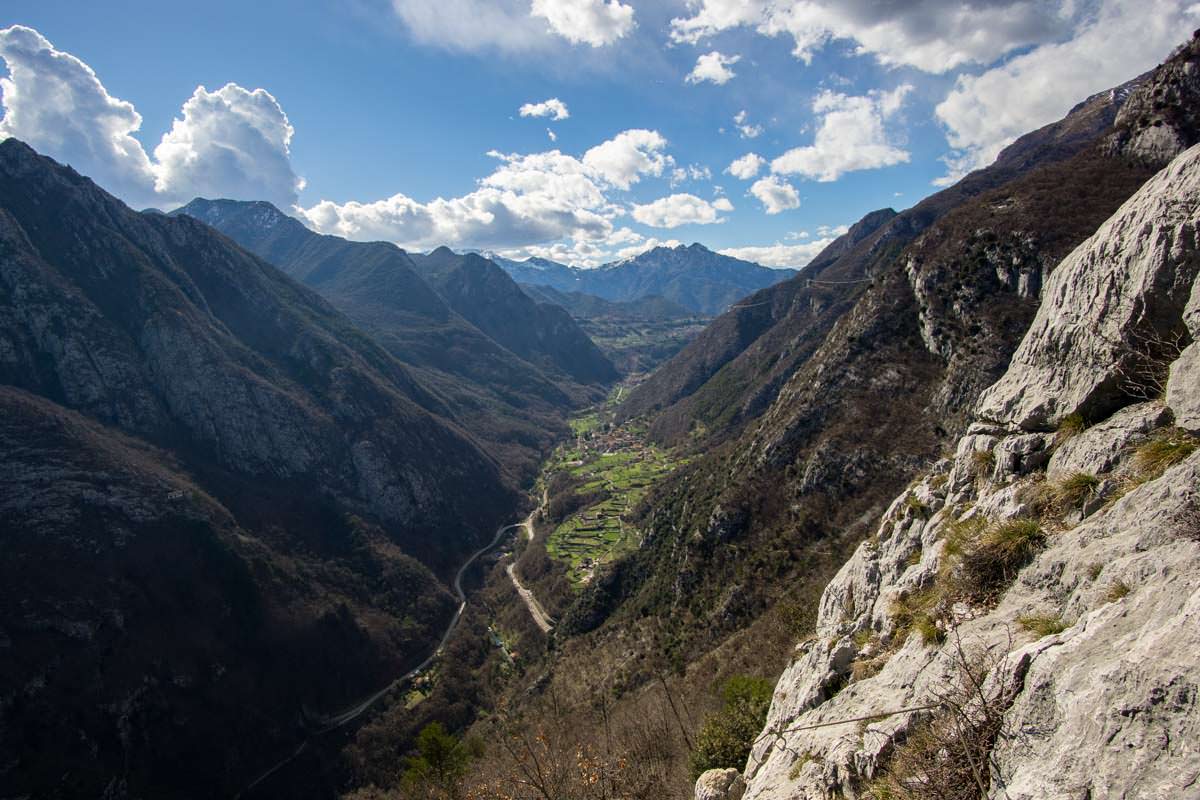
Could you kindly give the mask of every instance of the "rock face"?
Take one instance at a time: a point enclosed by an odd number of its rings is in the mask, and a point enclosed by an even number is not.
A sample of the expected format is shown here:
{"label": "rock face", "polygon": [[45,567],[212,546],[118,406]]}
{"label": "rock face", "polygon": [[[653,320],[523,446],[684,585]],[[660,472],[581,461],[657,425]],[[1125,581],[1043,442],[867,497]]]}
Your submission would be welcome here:
{"label": "rock face", "polygon": [[[1086,418],[1102,419],[1133,395],[1151,396],[1161,390],[1166,367],[1178,354],[1163,349],[1187,334],[1181,317],[1200,264],[1200,174],[1196,167],[1200,149],[1191,148],[1156,176],[1054,271],[1046,287],[1043,302],[1022,345],[1014,355],[1010,372],[982,396],[977,414],[983,419],[1010,422],[1026,429],[1052,428],[1065,414],[1079,412]],[[1094,298],[1091,304],[1072,304],[1067,300],[1082,297]],[[1064,366],[1063,355],[1069,353],[1075,361]]]}
{"label": "rock face", "polygon": [[[1140,342],[1128,308],[1170,331],[1195,319],[1188,298],[1198,285],[1193,220],[1200,192],[1200,147],[1177,157],[1054,272],[1041,308],[1007,373],[983,396],[977,421],[959,442],[953,459],[943,459],[890,505],[874,537],[860,546],[823,593],[815,636],[797,647],[795,658],[777,684],[766,727],[745,768],[746,800],[861,797],[890,781],[918,780],[914,753],[957,753],[963,738],[938,739],[954,703],[962,703],[975,744],[988,798],[1183,797],[1195,792],[1200,776],[1200,539],[1200,455],[1195,440],[1170,423],[1187,409],[1119,393],[1097,402],[1099,387],[1115,386],[1126,369],[1119,354]],[[1098,358],[1095,341],[1075,328],[1076,315],[1087,315],[1091,331],[1108,331],[1118,358]],[[1082,410],[1093,424],[1081,433],[1033,430]],[[1176,349],[1170,380],[1190,380],[1181,355]],[[980,565],[1004,552],[1003,573],[989,573]],[[961,689],[986,671],[971,699],[962,700]]]}
{"label": "rock face", "polygon": [[1193,432],[1200,432],[1200,291],[1194,287],[1192,293],[1184,312],[1184,321],[1192,340],[1191,344],[1186,347],[1171,367],[1167,385],[1166,400],[1175,413],[1176,424]]}
{"label": "rock face", "polygon": [[696,800],[741,800],[745,790],[745,783],[739,771],[732,768],[708,770],[697,779],[695,791]]}
{"label": "rock face", "polygon": [[1194,37],[1183,46],[1159,69],[1155,79],[1132,89],[1116,120],[1117,129],[1106,143],[1108,151],[1158,167],[1162,167],[1179,153],[1200,141],[1196,133],[1200,128],[1200,38]]}

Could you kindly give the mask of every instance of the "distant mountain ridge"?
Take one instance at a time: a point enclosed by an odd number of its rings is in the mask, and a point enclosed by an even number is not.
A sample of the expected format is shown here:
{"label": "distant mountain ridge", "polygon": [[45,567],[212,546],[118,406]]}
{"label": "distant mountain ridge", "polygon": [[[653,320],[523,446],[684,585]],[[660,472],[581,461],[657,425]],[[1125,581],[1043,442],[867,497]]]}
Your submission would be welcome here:
{"label": "distant mountain ridge", "polygon": [[444,246],[427,255],[409,254],[419,271],[452,308],[511,351],[531,362],[553,370],[560,370],[581,383],[591,384],[612,382],[619,376],[612,365],[563,308],[551,303],[540,303],[521,290],[512,277],[492,261],[476,254],[457,254]]}
{"label": "distant mountain ridge", "polygon": [[577,318],[591,318],[610,317],[632,319],[656,320],[685,318],[702,316],[678,304],[658,295],[648,295],[631,301],[613,301],[577,291],[564,292],[547,285],[519,284],[522,290],[536,301],[560,306]]}
{"label": "distant mountain ridge", "polygon": [[796,270],[767,268],[757,264],[714,252],[698,243],[671,248],[657,247],[636,256],[592,269],[577,268],[540,258],[518,261],[492,256],[493,260],[507,271],[519,283],[547,286],[562,292],[581,292],[612,301],[632,301],[656,294],[696,313],[711,315],[722,313],[739,300],[754,292],[781,282],[797,274]]}

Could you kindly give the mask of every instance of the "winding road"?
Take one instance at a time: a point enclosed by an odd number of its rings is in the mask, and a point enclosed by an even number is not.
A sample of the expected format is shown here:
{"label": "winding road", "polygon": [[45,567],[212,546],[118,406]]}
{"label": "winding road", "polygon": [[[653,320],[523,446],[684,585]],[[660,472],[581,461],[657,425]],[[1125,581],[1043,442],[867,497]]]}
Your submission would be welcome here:
{"label": "winding road", "polygon": [[505,568],[518,594],[524,602],[535,623],[547,635],[553,627],[554,621],[545,611],[531,591],[520,582],[515,573],[515,562],[510,562]]}
{"label": "winding road", "polygon": [[[507,532],[515,528],[524,528],[532,538],[532,520],[536,510],[524,522],[501,526],[490,543],[476,551],[459,567],[453,582],[453,591],[459,601],[459,605],[444,631],[436,648],[419,664],[384,687],[338,713],[305,721],[312,729],[308,736],[293,753],[267,770],[235,796],[235,800],[249,792],[304,753],[314,739],[344,726],[357,719],[397,686],[426,669],[438,656],[457,626],[467,605],[466,595],[462,587],[463,577],[475,561],[498,545]],[[516,582],[510,567],[510,576]],[[533,606],[529,606],[532,614]]]}
{"label": "winding road", "polygon": [[[549,616],[531,591],[521,583],[515,572],[515,561],[509,563],[506,567],[506,571],[515,589],[529,611],[535,623],[544,634],[548,634],[556,622]],[[528,541],[532,542],[534,538],[534,528],[533,523],[534,517],[548,504],[548,490],[544,489],[541,504],[538,508],[531,512],[527,518],[517,526],[522,528]]]}

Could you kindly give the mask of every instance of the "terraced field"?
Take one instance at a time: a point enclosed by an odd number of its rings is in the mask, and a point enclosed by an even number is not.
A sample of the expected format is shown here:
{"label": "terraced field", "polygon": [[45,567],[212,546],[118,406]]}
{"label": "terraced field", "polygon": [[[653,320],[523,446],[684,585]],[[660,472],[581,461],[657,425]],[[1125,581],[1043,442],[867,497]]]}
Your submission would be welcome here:
{"label": "terraced field", "polygon": [[640,533],[625,521],[626,514],[639,503],[653,484],[680,464],[664,451],[644,443],[642,430],[633,426],[614,429],[593,412],[571,423],[577,434],[576,447],[561,450],[550,471],[565,471],[582,482],[572,490],[579,495],[599,494],[602,498],[570,516],[549,535],[545,546],[549,555],[568,564],[568,576],[577,586],[589,580],[597,567],[640,545]]}

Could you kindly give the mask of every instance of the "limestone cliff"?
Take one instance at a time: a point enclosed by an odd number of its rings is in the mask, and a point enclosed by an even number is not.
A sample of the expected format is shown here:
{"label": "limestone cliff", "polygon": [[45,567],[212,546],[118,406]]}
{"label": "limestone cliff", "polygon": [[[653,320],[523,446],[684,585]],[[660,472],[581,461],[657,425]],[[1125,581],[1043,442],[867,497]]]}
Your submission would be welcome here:
{"label": "limestone cliff", "polygon": [[[891,503],[874,536],[862,544],[825,590],[814,637],[802,644],[777,684],[768,720],[744,770],[744,799],[973,795],[1006,798],[1184,797],[1200,788],[1200,460],[1195,435],[1200,432],[1200,355],[1192,342],[1200,333],[1200,150],[1200,145],[1180,154],[1050,273],[1036,317],[1003,377],[981,396],[973,423],[954,451]],[[743,782],[715,772],[701,777],[696,797],[731,798],[742,795]],[[936,795],[957,779],[961,794]]]}

